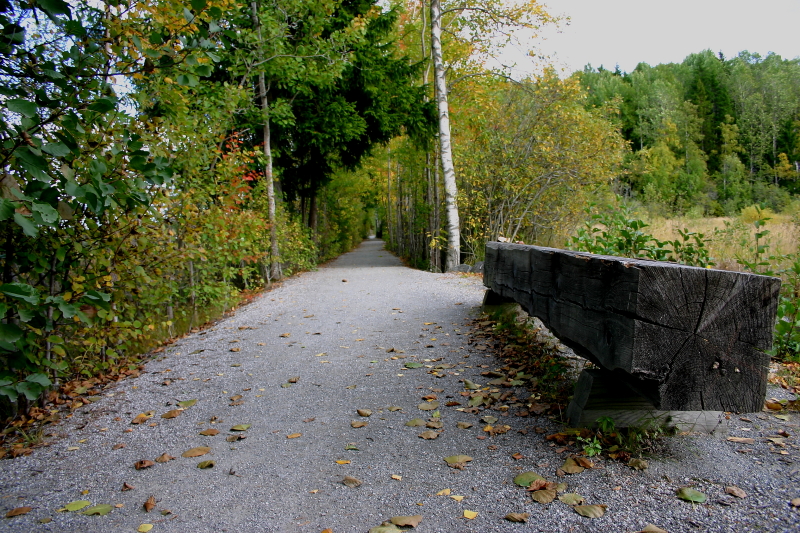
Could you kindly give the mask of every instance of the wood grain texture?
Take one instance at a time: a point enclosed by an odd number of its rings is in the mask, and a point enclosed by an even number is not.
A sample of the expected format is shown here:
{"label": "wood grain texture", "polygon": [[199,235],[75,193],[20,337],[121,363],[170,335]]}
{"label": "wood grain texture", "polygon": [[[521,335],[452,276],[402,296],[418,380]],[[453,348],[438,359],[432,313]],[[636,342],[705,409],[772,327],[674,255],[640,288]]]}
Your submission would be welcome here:
{"label": "wood grain texture", "polygon": [[778,278],[680,265],[671,263],[596,255],[535,246],[491,242],[486,245],[484,283],[498,298],[515,300],[531,315],[536,316],[564,343],[605,369],[622,373],[630,385],[650,400],[656,408],[672,410],[716,410],[745,412],[760,410],[764,400],[769,359],[765,352],[770,348],[780,286]]}

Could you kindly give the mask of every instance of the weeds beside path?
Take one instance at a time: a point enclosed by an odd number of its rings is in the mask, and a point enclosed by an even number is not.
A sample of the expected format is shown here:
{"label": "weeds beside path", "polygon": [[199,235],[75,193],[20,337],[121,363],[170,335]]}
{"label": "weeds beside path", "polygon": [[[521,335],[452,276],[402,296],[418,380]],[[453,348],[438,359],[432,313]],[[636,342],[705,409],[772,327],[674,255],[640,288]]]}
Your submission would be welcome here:
{"label": "weeds beside path", "polygon": [[[108,387],[93,404],[76,409],[68,420],[47,428],[49,445],[17,459],[0,461],[1,512],[30,506],[28,513],[0,520],[0,531],[135,531],[143,524],[153,524],[152,532],[332,532],[365,532],[392,517],[422,515],[417,532],[638,531],[650,522],[670,531],[793,531],[800,523],[798,511],[790,506],[800,479],[796,414],[782,420],[767,412],[734,418],[732,435],[754,440],[735,442],[704,437],[683,437],[668,441],[666,457],[651,459],[647,470],[638,471],[611,460],[593,459],[592,468],[567,475],[564,460],[581,451],[573,441],[560,444],[544,438],[562,429],[557,421],[531,412],[528,389],[496,376],[510,373],[494,356],[491,345],[468,335],[484,291],[478,278],[426,273],[406,268],[377,241],[370,241],[319,270],[295,277],[212,328],[181,340],[149,362],[141,376]],[[556,495],[577,494],[588,504],[608,506],[601,518],[586,518],[558,498],[546,505],[532,500],[529,492],[512,481],[529,470],[566,487]],[[693,504],[677,499],[675,491],[688,485],[709,495],[706,504]],[[81,499],[109,513],[100,517],[58,510]],[[528,524],[505,521],[507,513],[528,513]],[[741,499],[725,493],[726,486],[739,486],[747,495]],[[475,405],[478,390],[493,401]]]}

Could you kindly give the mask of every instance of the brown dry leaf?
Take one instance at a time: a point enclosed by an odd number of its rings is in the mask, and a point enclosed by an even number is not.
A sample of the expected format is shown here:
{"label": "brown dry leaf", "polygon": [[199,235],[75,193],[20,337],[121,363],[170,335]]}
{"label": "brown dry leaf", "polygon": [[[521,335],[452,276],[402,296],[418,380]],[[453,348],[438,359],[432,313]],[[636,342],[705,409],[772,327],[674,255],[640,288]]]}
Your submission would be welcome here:
{"label": "brown dry leaf", "polygon": [[152,461],[148,460],[140,460],[134,464],[134,469],[139,470],[153,466],[156,464]]}
{"label": "brown dry leaf", "polygon": [[459,422],[458,421],[457,426],[459,429],[468,429],[472,427],[473,425],[472,423],[466,422]]}
{"label": "brown dry leaf", "polygon": [[19,507],[11,510],[6,513],[5,518],[11,518],[17,516],[25,515],[32,510],[32,507],[23,506],[25,507]]}
{"label": "brown dry leaf", "polygon": [[437,496],[449,496],[451,493],[451,489],[447,488],[449,489],[443,489],[436,493]]}
{"label": "brown dry leaf", "polygon": [[519,452],[512,454],[511,457],[516,460],[520,460],[524,458],[524,456],[520,453]]}
{"label": "brown dry leaf", "polygon": [[231,350],[229,351],[234,352],[238,352],[240,351],[240,347],[234,347],[229,349]]}
{"label": "brown dry leaf", "polygon": [[242,440],[246,438],[246,435],[230,435],[226,437],[226,441],[229,442],[235,442],[239,440]]}
{"label": "brown dry leaf", "polygon": [[156,502],[155,497],[151,495],[146,501],[143,505],[145,511],[149,513],[151,511],[156,507]]}
{"label": "brown dry leaf", "polygon": [[509,521],[512,522],[522,523],[526,523],[529,517],[529,513],[508,513],[504,518]]}
{"label": "brown dry leaf", "polygon": [[736,486],[729,486],[725,488],[725,492],[738,498],[745,498],[747,495],[745,491],[740,488]]}
{"label": "brown dry leaf", "polygon": [[322,529],[321,533],[333,533],[333,530],[329,528],[327,528],[323,530]]}
{"label": "brown dry leaf", "polygon": [[198,462],[197,468],[202,469],[207,469],[212,468],[216,465],[214,460],[206,460],[199,463]]}
{"label": "brown dry leaf", "polygon": [[351,427],[355,428],[359,428],[366,427],[368,424],[368,422],[362,421],[352,421],[351,423]]}
{"label": "brown dry leaf", "polygon": [[728,437],[727,440],[731,442],[743,444],[754,444],[754,441],[755,442],[753,438],[741,437]]}
{"label": "brown dry leaf", "polygon": [[464,496],[462,495],[451,495],[450,498],[458,502],[461,502],[464,498]]}
{"label": "brown dry leaf", "polygon": [[583,472],[585,468],[577,464],[577,463],[574,457],[568,457],[564,463],[561,467],[561,469],[564,473],[571,474],[575,474]]}
{"label": "brown dry leaf", "polygon": [[654,525],[655,524],[647,524],[641,531],[640,533],[668,533],[667,531]]}
{"label": "brown dry leaf", "polygon": [[403,480],[401,475],[394,475],[394,474],[390,476],[392,480],[393,479],[399,481]]}
{"label": "brown dry leaf", "polygon": [[291,334],[289,333],[283,333],[278,336],[282,338],[286,338],[290,337]]}
{"label": "brown dry leaf", "polygon": [[305,423],[309,423],[315,421],[315,417],[310,417],[312,418],[303,419],[302,421]]}
{"label": "brown dry leaf", "polygon": [[766,409],[779,411],[783,409],[783,405],[777,401],[773,399],[765,401],[765,407]]}
{"label": "brown dry leaf", "polygon": [[197,457],[205,455],[211,451],[211,447],[199,446],[201,447],[196,447],[188,450],[183,453],[181,457],[188,458]]}
{"label": "brown dry leaf", "polygon": [[142,413],[138,414],[131,422],[131,424],[141,424],[145,422],[149,419],[156,414],[152,411],[148,411],[150,412]]}
{"label": "brown dry leaf", "polygon": [[136,488],[130,484],[126,482],[122,485],[121,491],[126,491],[133,490]]}
{"label": "brown dry leaf", "polygon": [[443,423],[441,420],[433,419],[431,420],[425,424],[426,427],[430,429],[440,429],[443,427]]}
{"label": "brown dry leaf", "polygon": [[800,497],[796,498],[795,498],[790,501],[790,505],[791,505],[796,508],[800,508]]}
{"label": "brown dry leaf", "polygon": [[440,404],[438,401],[433,401],[429,402],[425,402],[418,405],[418,409],[425,411],[431,411],[436,409],[439,408]]}
{"label": "brown dry leaf", "polygon": [[540,489],[542,490],[537,490],[532,493],[533,500],[539,503],[544,504],[549,504],[555,499],[557,494],[555,489]]}
{"label": "brown dry leaf", "polygon": [[405,526],[416,527],[420,523],[423,518],[423,515],[414,515],[412,516],[400,516],[392,517],[390,520],[391,523],[397,526]]}
{"label": "brown dry leaf", "polygon": [[636,470],[644,470],[648,468],[648,463],[646,460],[635,458],[629,461],[626,465]]}
{"label": "brown dry leaf", "polygon": [[359,487],[362,483],[362,481],[354,477],[350,476],[345,476],[342,482],[345,485],[351,488]]}
{"label": "brown dry leaf", "polygon": [[574,456],[574,459],[577,464],[582,467],[586,469],[590,469],[594,467],[594,463],[589,459],[583,456]]}
{"label": "brown dry leaf", "polygon": [[164,453],[155,460],[156,462],[161,463],[165,463],[171,460],[173,460],[176,458],[166,453]]}
{"label": "brown dry leaf", "polygon": [[428,430],[418,435],[418,437],[423,439],[428,440],[436,439],[439,435],[439,433],[431,430]]}
{"label": "brown dry leaf", "polygon": [[123,443],[117,443],[111,448],[114,450],[125,448],[127,446]]}
{"label": "brown dry leaf", "polygon": [[244,397],[242,395],[238,394],[231,397],[230,396],[230,401],[235,402],[240,400]]}
{"label": "brown dry leaf", "polygon": [[449,407],[457,406],[461,405],[461,403],[457,401],[447,401],[445,405]]}
{"label": "brown dry leaf", "polygon": [[582,516],[589,518],[598,518],[603,516],[608,505],[600,504],[598,505],[582,505],[574,506],[573,508],[576,512]]}
{"label": "brown dry leaf", "polygon": [[352,462],[349,460],[335,460],[336,463],[342,465],[349,464]]}
{"label": "brown dry leaf", "polygon": [[423,396],[422,399],[429,401],[437,400],[438,398],[436,394],[428,394],[430,395]]}
{"label": "brown dry leaf", "polygon": [[367,417],[371,416],[372,412],[371,410],[367,409],[357,409],[358,416]]}
{"label": "brown dry leaf", "polygon": [[287,435],[287,439],[293,439],[298,438],[302,436],[302,433],[295,433]]}
{"label": "brown dry leaf", "polygon": [[205,436],[214,436],[219,435],[220,431],[214,428],[209,428],[200,432],[199,434]]}
{"label": "brown dry leaf", "polygon": [[161,418],[168,419],[175,418],[181,414],[182,410],[183,409],[175,409],[167,412],[161,415]]}

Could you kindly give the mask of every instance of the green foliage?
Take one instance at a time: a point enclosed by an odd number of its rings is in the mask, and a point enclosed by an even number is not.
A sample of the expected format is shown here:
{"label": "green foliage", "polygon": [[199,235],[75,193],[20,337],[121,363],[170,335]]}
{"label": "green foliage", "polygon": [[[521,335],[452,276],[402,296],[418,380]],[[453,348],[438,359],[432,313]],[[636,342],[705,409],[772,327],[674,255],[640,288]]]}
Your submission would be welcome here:
{"label": "green foliage", "polygon": [[595,212],[596,204],[591,204],[586,210],[588,219],[567,244],[570,249],[598,254],[636,258],[645,258],[663,261],[673,261],[688,265],[710,267],[715,264],[710,256],[707,248],[704,234],[692,232],[687,229],[679,230],[680,239],[661,241],[644,231],[648,225],[635,215],[629,206],[621,203],[616,208]]}

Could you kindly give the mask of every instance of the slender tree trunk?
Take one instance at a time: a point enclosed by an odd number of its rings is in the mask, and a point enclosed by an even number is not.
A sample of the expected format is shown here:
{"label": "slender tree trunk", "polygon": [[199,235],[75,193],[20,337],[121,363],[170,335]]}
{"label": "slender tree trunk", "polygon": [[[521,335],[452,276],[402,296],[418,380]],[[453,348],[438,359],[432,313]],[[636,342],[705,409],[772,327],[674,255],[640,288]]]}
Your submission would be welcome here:
{"label": "slender tree trunk", "polygon": [[446,81],[442,55],[441,36],[441,12],[439,0],[431,0],[431,47],[433,56],[436,96],[439,119],[439,137],[442,169],[444,177],[448,238],[447,258],[445,267],[445,271],[453,270],[460,262],[460,225],[457,201],[457,190],[455,170],[453,164]]}
{"label": "slender tree trunk", "polygon": [[387,149],[387,213],[385,230],[387,234],[386,239],[390,246],[394,246],[392,216],[392,199],[391,190],[392,186],[391,177],[391,152]]}
{"label": "slender tree trunk", "polygon": [[[262,110],[264,117],[263,137],[265,164],[265,180],[267,185],[268,207],[268,219],[270,226],[270,278],[274,280],[282,279],[282,270],[280,260],[280,252],[278,244],[276,208],[271,146],[271,138],[268,100],[264,72],[259,72],[258,77],[258,87]],[[259,40],[261,40],[260,23],[258,16],[258,2],[252,2],[251,7],[254,26],[259,29]]]}

